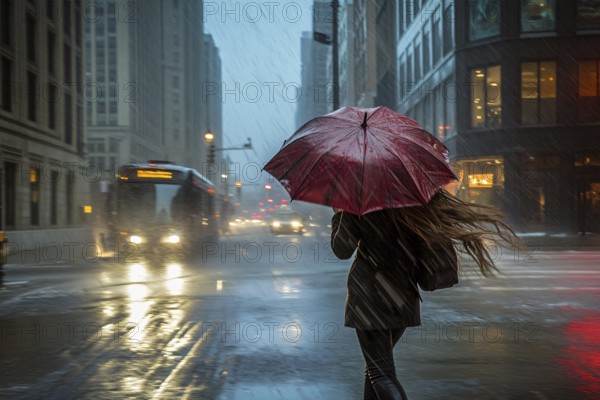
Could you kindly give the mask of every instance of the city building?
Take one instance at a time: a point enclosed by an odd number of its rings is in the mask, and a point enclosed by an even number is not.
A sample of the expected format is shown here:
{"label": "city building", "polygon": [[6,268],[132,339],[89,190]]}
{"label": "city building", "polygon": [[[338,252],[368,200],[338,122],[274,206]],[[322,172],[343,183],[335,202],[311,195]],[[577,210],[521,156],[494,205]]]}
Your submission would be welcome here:
{"label": "city building", "polygon": [[[203,118],[204,125],[204,131],[211,131],[214,135],[214,139],[212,143],[215,149],[223,149],[224,143],[224,136],[222,116],[224,85],[222,79],[221,61],[218,49],[211,34],[204,34],[204,63],[202,88],[201,92],[202,96],[202,108],[205,114]],[[213,170],[207,170],[207,164],[203,165],[202,169],[207,177],[212,180],[215,184],[222,186],[220,192],[223,193],[227,190],[226,185],[226,179],[221,177],[227,170],[225,166],[229,165],[223,158],[225,153],[221,150],[217,150],[214,155],[214,161]],[[207,158],[206,150],[202,154],[202,162],[206,164]]]}
{"label": "city building", "polygon": [[354,67],[354,11],[353,0],[347,0],[340,2],[338,32],[339,50],[339,79],[340,101],[340,107],[345,106],[356,106]]}
{"label": "city building", "polygon": [[39,233],[76,227],[85,222],[85,206],[89,204],[89,184],[98,174],[85,166],[85,147],[83,83],[83,31],[82,4],[80,0],[60,2],[2,0],[0,5],[0,230],[7,230],[9,239],[15,243],[26,237],[34,238]]}
{"label": "city building", "polygon": [[99,1],[87,0],[85,9],[94,11],[93,17],[87,18],[85,28],[86,66],[86,104],[88,141],[88,161],[105,172],[111,171],[106,178],[110,180],[116,166],[129,162],[145,162],[151,159],[164,159],[163,115],[162,48],[156,44],[162,42],[161,25],[162,4],[156,0],[135,3],[135,13],[126,19],[122,14],[127,8],[126,2],[114,0]]}
{"label": "city building", "polygon": [[205,81],[203,75],[208,61],[204,44],[205,40],[202,25],[202,3],[195,0],[162,0],[162,7],[162,42],[163,126],[163,139],[164,157],[170,161],[200,170],[206,159],[204,155],[207,147],[203,138],[207,119],[206,106],[203,99],[204,91],[203,85]]}
{"label": "city building", "polygon": [[313,73],[312,50],[314,40],[312,32],[304,31],[302,34],[300,45],[301,45],[301,80],[300,89],[301,91],[297,105],[295,121],[295,125],[299,127],[314,117],[312,110],[312,104],[311,97],[309,94],[309,87],[313,81]]}
{"label": "city building", "polygon": [[301,60],[302,64],[301,79],[301,94],[298,104],[296,119],[296,125],[300,126],[312,118],[329,113],[333,103],[333,83],[331,79],[331,73],[328,69],[328,59],[331,51],[332,29],[331,9],[331,1],[315,0],[312,7],[313,27],[312,32],[303,32],[301,40]]}
{"label": "city building", "polygon": [[467,201],[501,207],[519,231],[600,232],[600,3],[588,0],[510,1],[491,0],[461,1],[431,1],[398,1],[397,53],[398,57],[398,111],[411,116],[446,143],[460,180],[455,189],[457,195]]}
{"label": "city building", "polygon": [[375,106],[378,82],[377,55],[378,46],[377,41],[377,34],[379,30],[392,29],[392,27],[386,27],[376,28],[375,24],[376,22],[377,8],[380,4],[380,1],[360,0],[355,0],[353,5],[354,11],[354,53],[355,63],[354,68],[355,86],[356,106],[369,108]]}
{"label": "city building", "polygon": [[377,83],[375,104],[386,106],[394,110],[397,103],[397,77],[396,34],[397,30],[396,25],[396,1],[377,0],[376,5],[375,29],[376,35],[376,75]]}

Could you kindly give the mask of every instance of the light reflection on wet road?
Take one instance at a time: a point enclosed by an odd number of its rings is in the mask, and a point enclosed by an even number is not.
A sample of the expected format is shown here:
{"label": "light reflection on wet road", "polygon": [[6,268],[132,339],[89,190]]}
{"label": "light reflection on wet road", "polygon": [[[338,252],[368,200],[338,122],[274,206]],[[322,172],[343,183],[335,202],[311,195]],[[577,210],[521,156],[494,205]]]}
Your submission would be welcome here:
{"label": "light reflection on wet road", "polygon": [[[96,263],[8,266],[4,290],[0,291],[0,366],[0,398],[118,398],[263,399],[362,399],[362,359],[352,330],[342,327],[345,280],[350,261],[333,262],[324,237],[271,237],[256,231],[232,237],[215,252],[194,262],[174,260],[157,263]],[[501,261],[505,275],[495,280],[463,279],[459,287],[424,296],[422,327],[409,329],[397,349],[397,370],[410,399],[598,399],[600,374],[599,337],[600,329],[600,253],[550,252],[537,254],[538,263],[515,262],[510,256]]]}

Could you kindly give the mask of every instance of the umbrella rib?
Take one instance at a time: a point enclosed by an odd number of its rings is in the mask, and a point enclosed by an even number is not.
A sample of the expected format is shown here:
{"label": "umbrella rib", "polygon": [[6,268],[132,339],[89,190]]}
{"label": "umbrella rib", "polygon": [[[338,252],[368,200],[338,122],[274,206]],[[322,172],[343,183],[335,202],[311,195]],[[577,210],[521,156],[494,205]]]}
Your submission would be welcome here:
{"label": "umbrella rib", "polygon": [[367,154],[366,148],[367,136],[367,127],[363,127],[365,128],[362,128],[364,132],[363,139],[363,156],[362,167],[360,184],[359,203],[360,201],[359,208],[359,209],[362,214],[364,184],[365,184],[364,180],[365,174],[366,154]]}

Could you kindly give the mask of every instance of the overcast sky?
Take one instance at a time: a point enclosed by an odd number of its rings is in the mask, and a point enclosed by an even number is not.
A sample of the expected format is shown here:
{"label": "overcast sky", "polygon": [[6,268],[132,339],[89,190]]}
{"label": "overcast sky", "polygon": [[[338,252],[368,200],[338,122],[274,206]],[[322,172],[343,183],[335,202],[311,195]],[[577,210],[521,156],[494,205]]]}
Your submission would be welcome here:
{"label": "overcast sky", "polygon": [[296,89],[301,83],[300,39],[302,31],[311,30],[311,1],[306,0],[274,2],[229,1],[204,2],[205,32],[211,34],[220,52],[222,65],[223,123],[225,147],[241,145],[246,142],[246,137],[251,137],[255,151],[229,151],[231,159],[242,163],[250,161],[264,164],[280,147],[283,141],[293,133],[296,106],[299,95]]}

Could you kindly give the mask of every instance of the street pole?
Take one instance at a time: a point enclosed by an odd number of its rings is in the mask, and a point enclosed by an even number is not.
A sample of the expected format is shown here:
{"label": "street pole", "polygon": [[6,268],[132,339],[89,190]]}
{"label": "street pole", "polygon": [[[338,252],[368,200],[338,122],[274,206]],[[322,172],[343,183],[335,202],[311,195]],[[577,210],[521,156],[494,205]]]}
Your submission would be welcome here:
{"label": "street pole", "polygon": [[333,0],[331,4],[332,4],[332,12],[333,16],[332,25],[332,53],[333,75],[333,109],[336,110],[340,107],[339,90],[339,82],[338,49],[338,20],[339,0]]}

